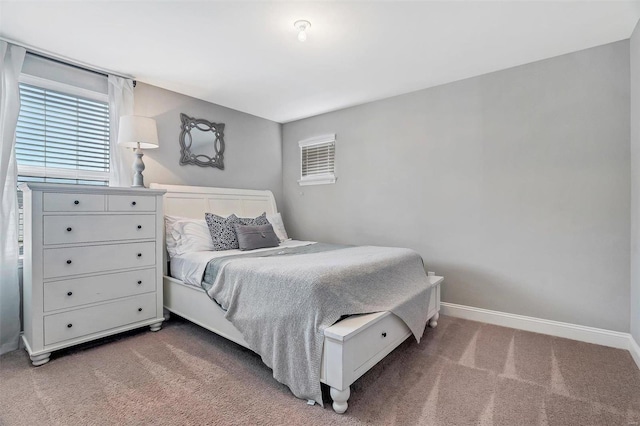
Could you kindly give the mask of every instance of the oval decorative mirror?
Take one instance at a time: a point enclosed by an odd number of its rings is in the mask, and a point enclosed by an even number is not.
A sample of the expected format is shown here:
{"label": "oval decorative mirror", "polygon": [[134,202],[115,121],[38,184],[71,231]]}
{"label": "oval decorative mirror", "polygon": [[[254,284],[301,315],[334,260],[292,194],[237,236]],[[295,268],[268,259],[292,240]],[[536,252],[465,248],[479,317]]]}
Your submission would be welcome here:
{"label": "oval decorative mirror", "polygon": [[181,131],[179,139],[181,150],[180,165],[192,164],[204,167],[216,167],[220,169],[224,169],[224,162],[223,164],[225,146],[224,139],[224,123],[214,123],[204,119],[198,119],[190,117],[183,113],[180,114],[181,124]]}

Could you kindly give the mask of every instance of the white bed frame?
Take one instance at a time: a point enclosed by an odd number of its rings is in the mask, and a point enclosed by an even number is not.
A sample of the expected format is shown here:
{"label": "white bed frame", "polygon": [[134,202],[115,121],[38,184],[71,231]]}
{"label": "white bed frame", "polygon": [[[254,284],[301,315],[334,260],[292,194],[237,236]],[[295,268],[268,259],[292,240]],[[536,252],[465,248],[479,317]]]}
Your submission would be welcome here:
{"label": "white bed frame", "polygon": [[[340,414],[346,411],[350,394],[350,385],[403,342],[411,333],[403,321],[389,311],[370,314],[351,316],[326,329],[321,368],[321,382],[329,386],[334,410]],[[207,211],[223,216],[234,213],[242,217],[256,217],[264,212],[277,213],[275,200],[271,191],[152,184],[150,188],[167,190],[164,199],[164,214],[201,219]],[[164,266],[164,308],[240,345],[248,347],[241,334],[225,317],[225,312],[207,296],[203,290],[168,276],[166,260]],[[436,327],[440,308],[440,284],[444,278],[430,276],[433,286],[428,309],[430,327]]]}

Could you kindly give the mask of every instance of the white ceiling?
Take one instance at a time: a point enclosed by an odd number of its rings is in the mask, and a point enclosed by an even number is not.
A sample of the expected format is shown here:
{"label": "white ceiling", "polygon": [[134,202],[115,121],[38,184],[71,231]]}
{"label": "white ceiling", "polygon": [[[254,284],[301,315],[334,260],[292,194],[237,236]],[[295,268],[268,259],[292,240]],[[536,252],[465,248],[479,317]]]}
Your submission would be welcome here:
{"label": "white ceiling", "polygon": [[[636,1],[570,1],[532,2],[528,1],[492,2],[477,1],[435,2],[243,2],[130,1],[114,2],[0,1],[0,36],[100,67],[131,75],[141,81],[279,122],[286,122],[374,100],[408,92],[628,38],[640,16],[640,3]],[[293,22],[299,19],[309,20],[312,25],[305,43],[298,42]]]}

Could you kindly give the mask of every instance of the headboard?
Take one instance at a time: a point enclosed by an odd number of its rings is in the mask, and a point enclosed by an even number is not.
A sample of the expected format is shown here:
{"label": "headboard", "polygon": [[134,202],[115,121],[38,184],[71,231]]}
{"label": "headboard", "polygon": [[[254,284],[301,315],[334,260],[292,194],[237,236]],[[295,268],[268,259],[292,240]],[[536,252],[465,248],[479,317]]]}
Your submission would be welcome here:
{"label": "headboard", "polygon": [[164,214],[200,219],[204,219],[204,214],[208,212],[225,217],[233,213],[241,217],[255,217],[265,212],[269,214],[277,213],[277,209],[274,197],[271,191],[206,187],[174,185],[151,183],[149,188],[166,190],[164,197]]}
{"label": "headboard", "polygon": [[[255,217],[265,212],[269,214],[276,213],[277,209],[274,197],[271,191],[265,190],[251,190],[207,187],[170,185],[151,183],[149,188],[156,189],[166,189],[163,204],[164,215],[172,215],[204,220],[205,213],[213,213],[225,217],[233,213],[241,217]],[[169,267],[167,253],[164,249],[164,275],[168,275]]]}

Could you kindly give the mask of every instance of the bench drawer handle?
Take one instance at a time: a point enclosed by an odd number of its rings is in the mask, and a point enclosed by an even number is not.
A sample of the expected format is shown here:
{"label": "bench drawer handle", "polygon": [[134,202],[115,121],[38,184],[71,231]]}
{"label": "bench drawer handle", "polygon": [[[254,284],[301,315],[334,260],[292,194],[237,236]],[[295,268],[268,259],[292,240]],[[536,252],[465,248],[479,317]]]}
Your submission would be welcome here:
{"label": "bench drawer handle", "polygon": [[67,232],[71,232],[72,230],[72,228],[71,227],[67,227],[66,230]]}
{"label": "bench drawer handle", "polygon": [[142,310],[142,308],[138,308],[138,312],[141,312]]}
{"label": "bench drawer handle", "polygon": [[136,201],[134,201],[130,204],[133,206],[136,206],[137,202],[136,204]]}
{"label": "bench drawer handle", "polygon": [[142,229],[142,225],[137,225],[137,229]]}
{"label": "bench drawer handle", "polygon": [[70,291],[67,293],[67,296],[72,296],[73,293]]}
{"label": "bench drawer handle", "polygon": [[72,260],[67,260],[66,263],[70,265],[72,262]]}
{"label": "bench drawer handle", "polygon": [[137,256],[138,257],[140,257],[138,258],[142,257],[142,253],[138,253]]}
{"label": "bench drawer handle", "polygon": [[136,283],[139,285],[143,284],[142,283],[142,281],[140,280]]}
{"label": "bench drawer handle", "polygon": [[75,200],[74,203],[76,205],[77,205],[81,202],[79,200]]}
{"label": "bench drawer handle", "polygon": [[385,332],[384,333],[383,331],[382,336],[384,339],[387,335],[387,333]]}
{"label": "bench drawer handle", "polygon": [[68,328],[72,328],[72,324],[70,323],[68,324],[67,325]]}

